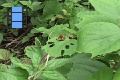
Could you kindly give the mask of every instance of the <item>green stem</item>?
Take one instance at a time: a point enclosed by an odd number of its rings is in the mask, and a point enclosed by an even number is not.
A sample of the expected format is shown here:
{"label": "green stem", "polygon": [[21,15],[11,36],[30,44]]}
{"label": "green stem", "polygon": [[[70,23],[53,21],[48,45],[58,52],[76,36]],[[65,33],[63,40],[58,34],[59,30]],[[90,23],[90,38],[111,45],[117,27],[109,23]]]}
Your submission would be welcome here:
{"label": "green stem", "polygon": [[28,77],[28,80],[30,80],[36,76],[40,73],[43,71],[41,70],[44,70],[46,68],[49,58],[50,55],[48,53],[47,58],[47,59],[44,66],[43,65],[43,69],[42,67],[39,71],[32,75]]}

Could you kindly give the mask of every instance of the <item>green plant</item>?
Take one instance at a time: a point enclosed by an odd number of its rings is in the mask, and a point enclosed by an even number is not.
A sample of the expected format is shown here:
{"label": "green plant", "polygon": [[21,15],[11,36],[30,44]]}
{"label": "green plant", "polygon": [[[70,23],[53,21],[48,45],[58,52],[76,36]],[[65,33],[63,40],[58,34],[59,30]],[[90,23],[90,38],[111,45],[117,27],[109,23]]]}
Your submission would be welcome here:
{"label": "green plant", "polygon": [[[4,61],[0,65],[0,80],[57,80],[119,80],[120,70],[120,15],[119,17],[120,9],[119,11],[120,4],[120,0],[109,1],[109,0],[81,0],[33,0],[35,1],[30,0],[26,1],[20,0],[8,0],[0,2],[3,6],[0,10],[2,17],[0,17],[0,23],[5,25],[6,16],[5,12],[7,7],[18,6],[28,6],[28,17],[30,17],[30,21],[28,27],[24,32],[19,35],[19,30],[10,29],[6,31],[10,31],[9,35],[13,35],[14,40],[7,44],[6,48],[10,50],[0,49],[0,60]],[[8,35],[5,32],[1,26],[0,28],[0,44],[3,45],[8,40],[4,37]],[[17,49],[9,47],[13,45],[16,46],[20,45],[20,51],[18,47]],[[25,50],[23,55],[21,51],[24,44]],[[12,61],[8,66],[6,63],[7,61]],[[23,56],[19,59],[18,53]],[[13,42],[16,43],[18,44],[13,44]]]}

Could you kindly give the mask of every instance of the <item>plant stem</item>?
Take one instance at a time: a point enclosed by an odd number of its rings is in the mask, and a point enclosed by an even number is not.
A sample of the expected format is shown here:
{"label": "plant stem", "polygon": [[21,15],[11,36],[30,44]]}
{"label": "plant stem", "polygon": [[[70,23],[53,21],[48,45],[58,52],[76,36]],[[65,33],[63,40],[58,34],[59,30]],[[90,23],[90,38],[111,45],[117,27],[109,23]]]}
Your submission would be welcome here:
{"label": "plant stem", "polygon": [[46,68],[49,58],[50,55],[48,53],[47,58],[47,59],[44,66],[43,65],[43,69],[42,67],[39,71],[32,75],[28,77],[28,80],[30,80],[36,76],[40,73],[43,71],[41,70],[44,70]]}

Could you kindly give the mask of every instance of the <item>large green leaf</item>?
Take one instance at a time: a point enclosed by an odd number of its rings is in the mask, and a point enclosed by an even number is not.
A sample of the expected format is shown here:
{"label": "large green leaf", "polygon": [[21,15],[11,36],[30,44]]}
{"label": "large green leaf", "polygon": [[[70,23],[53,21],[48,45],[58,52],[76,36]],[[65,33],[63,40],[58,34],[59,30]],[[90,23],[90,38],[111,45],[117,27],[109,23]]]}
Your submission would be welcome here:
{"label": "large green leaf", "polygon": [[69,59],[53,59],[49,61],[47,65],[47,68],[45,69],[55,69],[64,65],[69,62]]}
{"label": "large green leaf", "polygon": [[35,46],[27,46],[25,49],[25,53],[31,60],[34,67],[38,67],[40,63],[43,53],[41,49],[41,44],[38,38],[35,38]]}
{"label": "large green leaf", "polygon": [[91,55],[90,54],[86,54],[83,53],[79,54],[78,54],[72,57],[71,62],[73,63],[73,67],[69,73],[67,74],[68,80],[85,80],[89,77],[93,76],[93,74],[97,73],[98,70],[104,67],[106,67],[106,65],[98,61],[92,60],[90,60]]}
{"label": "large green leaf", "polygon": [[115,74],[113,80],[120,80],[120,67]]}
{"label": "large green leaf", "polygon": [[101,15],[88,15],[84,16],[82,21],[80,21],[77,25],[76,23],[76,27],[80,29],[83,28],[84,28],[84,26],[90,23],[95,22],[108,22],[113,23],[117,25],[119,25],[120,21],[118,21],[118,20],[107,16]]}
{"label": "large green leaf", "polygon": [[120,49],[120,28],[117,26],[111,23],[103,22],[93,22],[95,23],[91,23],[85,26],[84,27],[84,28],[79,31],[78,34],[78,44],[77,51],[81,52],[92,53],[92,57],[97,55],[109,53],[117,50]]}
{"label": "large green leaf", "polygon": [[[62,52],[64,55],[71,55],[75,52],[77,45],[77,41],[74,39],[69,39],[67,38],[63,41],[57,41],[56,38],[51,38],[53,39],[48,40],[47,44],[42,48],[45,49],[46,52],[49,53],[51,54],[49,55],[56,57],[61,56]],[[52,45],[53,45],[53,46],[52,47]]]}
{"label": "large green leaf", "polygon": [[50,80],[68,80],[66,79],[65,78],[62,74],[57,71],[53,70],[55,71],[43,71],[41,75],[46,78]]}
{"label": "large green leaf", "polygon": [[101,69],[91,77],[85,80],[112,80],[113,76],[113,73],[111,68],[105,67],[107,68],[103,68]]}
{"label": "large green leaf", "polygon": [[113,17],[119,19],[120,19],[120,14],[119,16],[120,12],[120,0],[110,0],[112,1],[108,0],[89,0],[96,10],[97,11],[101,13],[102,14],[109,15],[107,16]]}
{"label": "large green leaf", "polygon": [[0,80],[27,80],[28,75],[29,76],[27,71],[20,68],[14,68],[12,69],[8,69],[8,70],[4,72],[0,72]]}

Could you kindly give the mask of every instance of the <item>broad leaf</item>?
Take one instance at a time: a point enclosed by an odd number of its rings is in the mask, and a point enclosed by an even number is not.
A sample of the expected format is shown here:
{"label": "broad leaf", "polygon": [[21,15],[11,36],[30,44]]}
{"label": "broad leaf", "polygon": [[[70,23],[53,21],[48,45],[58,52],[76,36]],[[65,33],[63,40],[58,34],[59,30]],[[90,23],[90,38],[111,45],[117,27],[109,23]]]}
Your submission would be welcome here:
{"label": "broad leaf", "polygon": [[28,71],[32,71],[33,68],[32,65],[28,65],[23,63],[18,59],[14,57],[11,57],[11,61],[13,64],[14,65],[23,69],[27,70]]}
{"label": "broad leaf", "polygon": [[73,67],[72,63],[68,63],[62,66],[57,68],[56,70],[60,72],[61,74],[66,76],[66,74],[70,72],[71,68]]}
{"label": "broad leaf", "polygon": [[48,19],[49,19],[55,15],[55,14],[59,14],[59,13],[62,9],[61,5],[60,4],[57,0],[53,0],[55,1],[47,1],[45,2],[45,6],[43,10],[43,18]]}
{"label": "broad leaf", "polygon": [[101,69],[91,77],[85,80],[112,80],[113,76],[113,72],[111,68],[105,67],[107,68],[103,68]]}
{"label": "broad leaf", "polygon": [[66,78],[60,73],[56,71],[43,71],[43,73],[41,75],[46,78],[50,80],[66,80],[68,79],[64,79]]}
{"label": "broad leaf", "polygon": [[55,69],[64,65],[69,62],[69,59],[53,59],[49,61],[46,69]]}
{"label": "broad leaf", "polygon": [[113,80],[119,80],[120,78],[120,67],[115,74]]}
{"label": "broad leaf", "polygon": [[120,49],[120,28],[117,26],[111,23],[103,22],[93,22],[95,23],[91,23],[85,26],[84,27],[84,28],[79,31],[78,34],[78,45],[77,50],[80,52],[92,53],[92,57],[97,56],[95,55],[99,55],[109,53],[117,50]]}
{"label": "broad leaf", "polygon": [[29,46],[25,48],[25,54],[30,58],[31,58],[33,66],[35,67],[39,67],[38,66],[40,63],[41,59],[41,55],[42,53],[40,47],[34,46]]}
{"label": "broad leaf", "polygon": [[77,25],[76,23],[76,27],[80,29],[83,28],[84,28],[84,26],[90,23],[97,22],[109,22],[114,24],[119,25],[120,21],[118,21],[118,20],[107,16],[101,15],[87,15],[85,16],[84,16],[82,21],[80,21]]}
{"label": "broad leaf", "polygon": [[25,52],[27,52],[25,54],[30,58],[31,58],[33,66],[36,67],[38,67],[40,63],[42,55],[43,55],[43,53],[41,49],[41,44],[39,40],[37,39],[39,38],[35,38],[35,46],[29,46],[25,48]]}
{"label": "broad leaf", "polygon": [[89,0],[95,9],[96,11],[100,12],[100,13],[114,18],[119,19],[120,19],[120,14],[119,16],[120,12],[120,0],[111,0],[113,1],[107,0]]}
{"label": "broad leaf", "polygon": [[92,60],[90,60],[91,56],[90,54],[80,53],[82,54],[78,54],[72,57],[71,62],[73,63],[73,67],[69,73],[67,75],[68,79],[71,80],[85,80],[89,77],[90,77],[94,74],[100,69],[104,67],[106,67],[106,65],[98,61]]}
{"label": "broad leaf", "polygon": [[20,68],[14,68],[12,69],[8,69],[8,70],[4,72],[0,72],[0,80],[27,80],[28,75],[29,76],[27,71]]}
{"label": "broad leaf", "polygon": [[42,48],[45,49],[46,52],[49,53],[51,54],[49,55],[56,57],[61,56],[61,54],[67,55],[71,55],[75,52],[77,45],[77,41],[74,39],[68,39],[68,38],[63,41],[57,41],[56,38],[51,38],[53,39],[48,40],[47,44]]}

